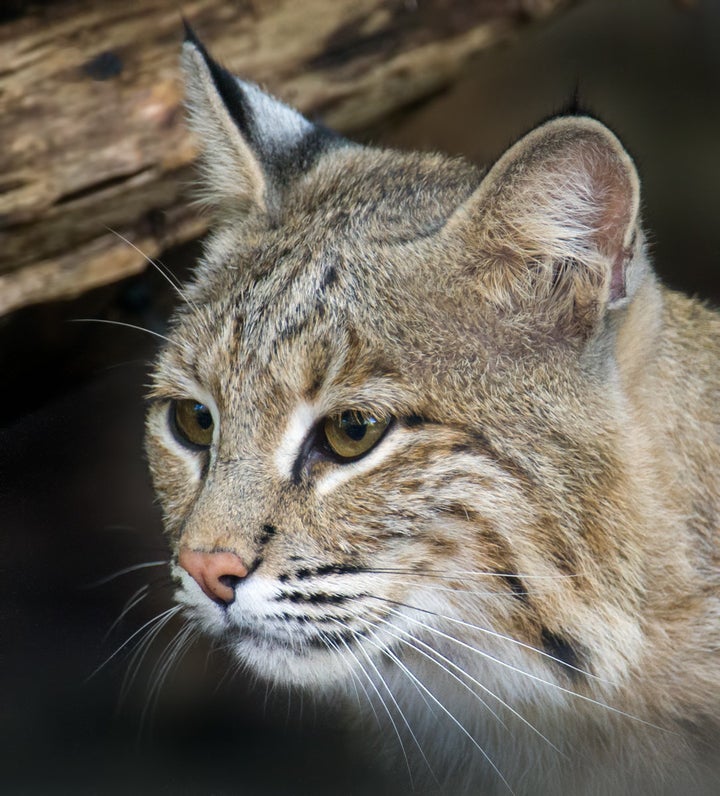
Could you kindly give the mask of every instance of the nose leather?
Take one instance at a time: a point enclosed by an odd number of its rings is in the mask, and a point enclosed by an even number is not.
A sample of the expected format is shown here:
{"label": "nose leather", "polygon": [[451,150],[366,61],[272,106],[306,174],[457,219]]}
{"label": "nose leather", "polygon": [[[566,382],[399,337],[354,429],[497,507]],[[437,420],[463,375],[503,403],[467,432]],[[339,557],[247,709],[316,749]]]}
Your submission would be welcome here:
{"label": "nose leather", "polygon": [[226,604],[231,603],[235,597],[234,585],[248,576],[249,570],[243,560],[236,554],[228,551],[208,552],[197,551],[186,547],[180,550],[178,560],[179,565],[186,570],[210,599]]}

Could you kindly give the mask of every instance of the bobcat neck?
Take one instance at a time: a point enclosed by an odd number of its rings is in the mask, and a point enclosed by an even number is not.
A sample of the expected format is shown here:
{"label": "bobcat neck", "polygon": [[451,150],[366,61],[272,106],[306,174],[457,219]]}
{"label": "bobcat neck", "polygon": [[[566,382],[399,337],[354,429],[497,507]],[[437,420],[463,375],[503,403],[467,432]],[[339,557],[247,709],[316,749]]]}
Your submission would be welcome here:
{"label": "bobcat neck", "polygon": [[618,338],[618,366],[624,392],[633,408],[633,428],[648,446],[649,470],[656,473],[660,483],[654,490],[664,497],[667,511],[678,516],[683,533],[692,542],[696,536],[715,546],[720,523],[720,495],[717,488],[718,456],[718,427],[720,423],[719,381],[715,374],[720,348],[720,324],[717,314],[683,295],[660,287],[653,280],[643,290],[642,300],[635,303]]}

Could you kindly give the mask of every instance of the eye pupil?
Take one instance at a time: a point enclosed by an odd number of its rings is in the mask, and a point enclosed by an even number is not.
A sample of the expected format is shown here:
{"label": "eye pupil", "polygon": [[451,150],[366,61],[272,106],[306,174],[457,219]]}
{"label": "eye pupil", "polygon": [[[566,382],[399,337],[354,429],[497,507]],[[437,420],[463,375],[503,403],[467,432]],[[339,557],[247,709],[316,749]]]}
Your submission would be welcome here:
{"label": "eye pupil", "polygon": [[364,419],[358,415],[358,413],[347,409],[341,416],[341,422],[343,431],[352,441],[359,442],[364,438],[367,432],[367,428],[372,419]]}
{"label": "eye pupil", "polygon": [[205,430],[209,429],[213,423],[212,415],[206,406],[200,403],[196,403],[193,408],[195,415],[197,425],[202,429]]}

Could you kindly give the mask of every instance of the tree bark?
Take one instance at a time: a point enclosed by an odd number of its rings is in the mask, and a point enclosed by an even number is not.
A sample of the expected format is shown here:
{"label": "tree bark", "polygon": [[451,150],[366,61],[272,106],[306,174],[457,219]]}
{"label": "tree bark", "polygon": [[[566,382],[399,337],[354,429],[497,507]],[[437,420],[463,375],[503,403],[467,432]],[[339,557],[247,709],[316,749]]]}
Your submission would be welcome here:
{"label": "tree bark", "polygon": [[[207,223],[187,200],[196,147],[184,124],[178,58],[182,29],[178,0],[149,0],[123,3],[68,0],[43,5],[31,13],[0,25],[0,315],[33,302],[68,297],[139,271],[165,248],[203,234]],[[469,56],[527,24],[567,5],[570,0],[236,0],[185,0],[182,11],[217,59],[237,73],[254,80],[307,114],[343,132],[357,130],[451,82]]]}

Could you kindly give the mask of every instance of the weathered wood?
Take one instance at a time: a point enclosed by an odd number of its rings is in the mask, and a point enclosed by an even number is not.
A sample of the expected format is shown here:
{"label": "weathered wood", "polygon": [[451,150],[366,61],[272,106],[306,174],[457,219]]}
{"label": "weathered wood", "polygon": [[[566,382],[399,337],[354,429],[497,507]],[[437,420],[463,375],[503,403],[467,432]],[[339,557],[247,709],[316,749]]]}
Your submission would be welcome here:
{"label": "weathered wood", "polygon": [[[0,25],[0,314],[33,302],[70,296],[141,270],[147,259],[109,230],[115,230],[152,258],[166,247],[202,234],[206,223],[188,204],[186,192],[196,148],[183,123],[178,61],[181,26],[178,0],[149,0],[123,3],[68,0],[44,6],[26,16]],[[529,22],[552,13],[570,0],[237,0],[185,0],[181,9],[221,62],[340,131],[358,129],[450,82],[469,56]]]}

